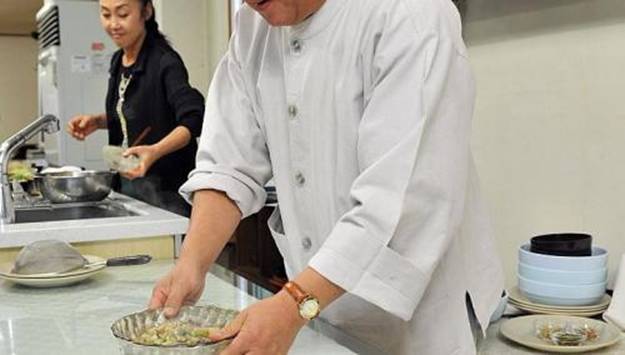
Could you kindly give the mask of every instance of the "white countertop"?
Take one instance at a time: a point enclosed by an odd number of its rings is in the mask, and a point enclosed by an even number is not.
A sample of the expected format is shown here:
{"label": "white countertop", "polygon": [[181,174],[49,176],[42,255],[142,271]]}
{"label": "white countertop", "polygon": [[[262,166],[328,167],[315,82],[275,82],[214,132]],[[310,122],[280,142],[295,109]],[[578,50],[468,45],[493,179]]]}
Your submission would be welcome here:
{"label": "white countertop", "polygon": [[0,225],[0,248],[19,247],[38,240],[43,236],[47,239],[55,239],[72,242],[98,241],[120,239],[150,237],[185,233],[188,225],[188,218],[172,213],[118,193],[111,193],[108,198],[139,214],[136,216],[87,219]]}
{"label": "white countertop", "polygon": [[[74,286],[46,289],[37,289],[18,286],[0,280],[0,354],[32,355],[113,354],[119,353],[117,341],[110,332],[110,326],[117,319],[145,308],[156,280],[165,274],[173,265],[173,260],[158,260],[146,265],[109,268],[88,280]],[[214,304],[220,307],[240,310],[270,293],[216,265],[207,276],[205,290],[198,304]],[[320,321],[315,321],[299,333],[289,354],[314,355],[362,354],[367,353],[363,344],[339,330]],[[511,342],[499,334],[499,328],[506,318],[491,325],[488,329],[486,339],[481,340],[478,355],[512,355],[545,354]],[[625,354],[625,340],[615,345],[592,353],[597,354]]]}
{"label": "white countertop", "polygon": [[[173,265],[172,260],[162,260],[139,266],[110,267],[92,278],[74,286],[46,289],[36,289],[17,286],[0,280],[0,354],[33,355],[50,355],[119,354],[118,345],[110,330],[111,323],[125,315],[145,309],[156,280],[165,274]],[[258,300],[234,285],[245,286],[237,282],[228,282],[209,273],[206,278],[206,287],[198,304],[214,304],[220,307],[239,310]],[[334,355],[355,353],[311,327],[305,327],[298,335],[289,354],[314,355]],[[229,273],[216,266],[223,273]]]}

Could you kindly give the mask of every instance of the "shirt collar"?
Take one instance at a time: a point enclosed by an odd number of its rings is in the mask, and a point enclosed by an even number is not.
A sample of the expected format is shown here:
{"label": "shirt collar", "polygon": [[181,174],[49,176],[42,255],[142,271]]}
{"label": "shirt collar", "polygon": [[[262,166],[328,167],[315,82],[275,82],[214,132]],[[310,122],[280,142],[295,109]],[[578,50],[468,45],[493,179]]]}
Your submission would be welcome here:
{"label": "shirt collar", "polygon": [[314,36],[326,28],[327,28],[332,20],[343,7],[348,0],[326,0],[320,9],[304,21],[296,25],[287,27],[287,31],[293,36],[296,36],[303,39],[309,38]]}

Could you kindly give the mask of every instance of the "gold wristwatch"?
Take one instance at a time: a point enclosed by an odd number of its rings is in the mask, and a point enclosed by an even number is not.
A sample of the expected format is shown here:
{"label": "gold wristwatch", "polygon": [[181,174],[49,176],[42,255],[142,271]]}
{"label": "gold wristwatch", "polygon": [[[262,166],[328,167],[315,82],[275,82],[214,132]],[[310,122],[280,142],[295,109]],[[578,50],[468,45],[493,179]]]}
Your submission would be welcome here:
{"label": "gold wristwatch", "polygon": [[311,320],[317,317],[320,312],[320,305],[317,299],[312,295],[303,291],[301,287],[293,281],[288,281],[283,287],[295,301],[298,306],[299,314],[302,318],[307,320]]}

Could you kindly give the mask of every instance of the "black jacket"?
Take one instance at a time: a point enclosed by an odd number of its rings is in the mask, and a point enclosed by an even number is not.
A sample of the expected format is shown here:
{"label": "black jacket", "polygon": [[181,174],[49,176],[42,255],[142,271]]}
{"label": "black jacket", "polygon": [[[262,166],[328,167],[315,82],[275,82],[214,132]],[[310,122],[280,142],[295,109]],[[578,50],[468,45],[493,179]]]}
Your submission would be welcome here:
{"label": "black jacket", "polygon": [[164,156],[153,165],[145,176],[152,177],[152,181],[159,181],[158,191],[176,191],[186,180],[189,172],[194,168],[197,149],[196,137],[200,136],[204,111],[204,98],[198,91],[190,86],[186,68],[179,54],[169,46],[154,39],[148,35],[145,40],[135,63],[127,70],[122,65],[123,50],[119,50],[112,56],[108,89],[106,100],[106,110],[110,145],[121,145],[123,140],[121,125],[116,109],[118,98],[118,87],[122,71],[132,74],[132,78],[126,91],[123,111],[127,121],[128,141],[131,145],[148,125],[151,129],[138,145],[150,145],[158,142],[178,126],[186,126],[191,133],[192,138],[188,145],[177,151]]}

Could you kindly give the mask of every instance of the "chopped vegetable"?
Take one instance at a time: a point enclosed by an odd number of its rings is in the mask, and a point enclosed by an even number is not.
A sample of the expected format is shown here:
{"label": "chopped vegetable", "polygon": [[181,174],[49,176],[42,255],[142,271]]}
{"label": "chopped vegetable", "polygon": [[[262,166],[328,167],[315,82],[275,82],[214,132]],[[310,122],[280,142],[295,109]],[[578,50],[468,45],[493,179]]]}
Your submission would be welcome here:
{"label": "chopped vegetable", "polygon": [[132,339],[133,342],[144,345],[169,346],[176,346],[180,345],[191,346],[195,346],[201,344],[206,344],[211,342],[209,335],[220,328],[213,327],[199,327],[187,322],[175,321],[171,321],[152,327],[148,327],[141,333]]}
{"label": "chopped vegetable", "polygon": [[15,181],[19,182],[30,181],[34,179],[34,173],[33,169],[24,163],[15,161],[9,163],[8,172],[9,179]]}

